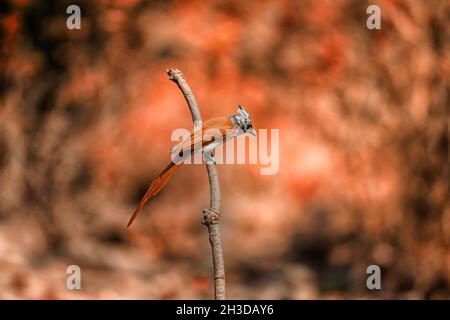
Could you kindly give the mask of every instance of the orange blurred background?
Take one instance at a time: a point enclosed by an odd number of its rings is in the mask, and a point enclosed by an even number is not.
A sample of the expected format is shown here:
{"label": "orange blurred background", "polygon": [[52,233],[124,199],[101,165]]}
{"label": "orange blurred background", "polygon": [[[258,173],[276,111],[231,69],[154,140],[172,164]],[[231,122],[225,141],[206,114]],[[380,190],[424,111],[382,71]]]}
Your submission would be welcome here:
{"label": "orange blurred background", "polygon": [[[57,299],[210,299],[213,288],[210,249],[206,229],[201,224],[201,209],[209,205],[209,189],[205,166],[193,165],[181,169],[152,203],[148,204],[131,229],[125,227],[136,204],[150,182],[169,161],[170,134],[174,128],[192,128],[190,115],[181,92],[167,77],[165,69],[175,67],[182,70],[199,102],[203,118],[233,114],[238,103],[246,106],[257,128],[280,129],[280,169],[277,175],[260,176],[260,165],[218,165],[223,201],[222,229],[225,255],[228,299],[332,299],[336,298],[429,299],[450,298],[450,211],[448,205],[448,133],[449,79],[448,2],[407,0],[373,1],[381,7],[382,30],[367,30],[366,25],[368,2],[355,0],[303,1],[76,1],[81,8],[81,30],[66,29],[66,8],[74,1],[4,0],[0,16],[0,299]],[[67,265],[79,265],[82,273],[82,290],[66,290]],[[373,263],[382,267],[381,290],[366,289],[367,267]]]}

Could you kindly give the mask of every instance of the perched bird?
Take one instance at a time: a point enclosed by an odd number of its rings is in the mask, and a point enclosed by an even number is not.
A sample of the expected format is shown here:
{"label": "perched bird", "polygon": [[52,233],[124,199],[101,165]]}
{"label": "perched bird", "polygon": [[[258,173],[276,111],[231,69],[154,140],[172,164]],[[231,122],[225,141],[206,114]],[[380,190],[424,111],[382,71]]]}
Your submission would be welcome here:
{"label": "perched bird", "polygon": [[249,133],[256,136],[255,131],[252,126],[252,121],[248,113],[240,104],[237,109],[237,114],[228,116],[213,118],[202,123],[201,128],[195,128],[182,138],[180,142],[170,149],[171,161],[163,171],[152,181],[143,197],[138,204],[133,214],[128,223],[127,228],[131,225],[145,204],[152,198],[159,193],[175,172],[178,166],[182,164],[184,160],[196,153],[202,152],[204,160],[208,163],[215,162],[212,152],[216,147],[237,136],[242,134]]}

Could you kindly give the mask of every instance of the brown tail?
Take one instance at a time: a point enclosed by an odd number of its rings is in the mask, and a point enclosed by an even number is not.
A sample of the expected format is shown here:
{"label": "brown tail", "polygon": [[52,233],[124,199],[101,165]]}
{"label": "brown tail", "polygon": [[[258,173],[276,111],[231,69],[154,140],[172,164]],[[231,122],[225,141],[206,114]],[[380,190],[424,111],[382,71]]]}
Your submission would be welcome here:
{"label": "brown tail", "polygon": [[165,185],[171,177],[176,171],[177,167],[172,161],[151,183],[146,193],[140,201],[137,206],[134,212],[127,225],[128,228],[131,225],[139,213],[146,203],[148,201],[153,197],[158,194],[158,193]]}

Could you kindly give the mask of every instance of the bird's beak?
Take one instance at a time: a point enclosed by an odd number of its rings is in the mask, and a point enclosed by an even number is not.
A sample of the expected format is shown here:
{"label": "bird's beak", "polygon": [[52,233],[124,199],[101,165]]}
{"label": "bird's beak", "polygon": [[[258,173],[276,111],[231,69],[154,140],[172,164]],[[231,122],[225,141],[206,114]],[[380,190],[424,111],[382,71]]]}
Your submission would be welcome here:
{"label": "bird's beak", "polygon": [[250,128],[252,129],[247,132],[254,136],[256,137],[256,131],[252,128]]}

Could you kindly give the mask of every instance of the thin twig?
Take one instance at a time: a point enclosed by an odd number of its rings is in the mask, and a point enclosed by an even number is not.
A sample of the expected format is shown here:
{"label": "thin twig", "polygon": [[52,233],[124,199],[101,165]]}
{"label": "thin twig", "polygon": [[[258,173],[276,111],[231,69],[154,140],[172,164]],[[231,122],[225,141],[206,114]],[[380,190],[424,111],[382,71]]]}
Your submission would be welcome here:
{"label": "thin twig", "polygon": [[[207,227],[209,235],[209,239],[212,249],[214,274],[215,294],[215,300],[225,300],[225,272],[221,237],[220,226],[220,216],[221,198],[219,180],[217,170],[215,164],[206,164],[209,179],[210,189],[210,209],[203,209],[203,219],[202,223]],[[186,100],[192,116],[194,126],[198,126],[201,125],[202,120],[199,108],[196,99],[182,73],[177,69],[168,69],[167,72],[169,79],[175,82],[182,92]]]}

